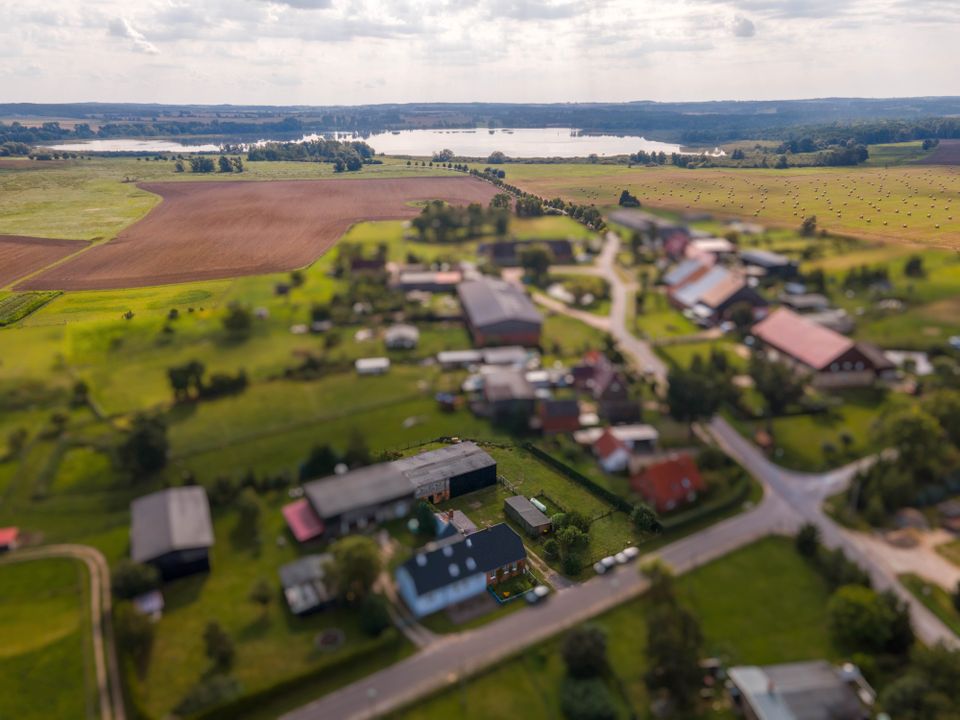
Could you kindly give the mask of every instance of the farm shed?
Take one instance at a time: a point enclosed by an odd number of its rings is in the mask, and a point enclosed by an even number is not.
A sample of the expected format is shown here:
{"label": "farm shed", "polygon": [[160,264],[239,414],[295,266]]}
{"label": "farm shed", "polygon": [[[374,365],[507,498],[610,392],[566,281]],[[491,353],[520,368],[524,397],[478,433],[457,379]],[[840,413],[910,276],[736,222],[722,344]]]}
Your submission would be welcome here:
{"label": "farm shed", "polygon": [[551,520],[526,497],[519,495],[504,499],[504,511],[508,518],[516,522],[530,537],[536,537],[548,533],[552,525]]}
{"label": "farm shed", "polygon": [[131,503],[131,557],[135,562],[151,564],[157,568],[165,581],[210,569],[209,550],[215,543],[208,499],[204,488],[197,486],[186,486],[166,489],[138,498]]}

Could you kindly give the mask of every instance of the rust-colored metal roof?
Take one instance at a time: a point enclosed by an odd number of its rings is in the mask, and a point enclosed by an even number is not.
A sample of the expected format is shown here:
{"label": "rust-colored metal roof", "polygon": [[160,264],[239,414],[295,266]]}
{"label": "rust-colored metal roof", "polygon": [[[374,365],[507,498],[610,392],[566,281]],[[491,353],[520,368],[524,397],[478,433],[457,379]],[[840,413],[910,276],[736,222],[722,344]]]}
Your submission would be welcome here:
{"label": "rust-colored metal roof", "polygon": [[821,325],[815,323],[785,308],[779,308],[753,327],[753,334],[772,347],[817,370],[822,370],[828,367],[831,362],[854,347],[853,341]]}

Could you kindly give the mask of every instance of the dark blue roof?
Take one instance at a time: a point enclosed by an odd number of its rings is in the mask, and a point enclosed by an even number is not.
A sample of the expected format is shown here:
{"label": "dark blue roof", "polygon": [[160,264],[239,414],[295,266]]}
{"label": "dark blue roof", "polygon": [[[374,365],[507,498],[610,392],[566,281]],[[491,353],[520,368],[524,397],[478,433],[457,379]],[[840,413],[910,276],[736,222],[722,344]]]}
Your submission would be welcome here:
{"label": "dark blue roof", "polygon": [[449,543],[428,552],[420,552],[401,566],[410,576],[419,595],[424,594],[482,572],[486,573],[526,558],[526,552],[521,537],[504,522],[474,533],[461,540]]}

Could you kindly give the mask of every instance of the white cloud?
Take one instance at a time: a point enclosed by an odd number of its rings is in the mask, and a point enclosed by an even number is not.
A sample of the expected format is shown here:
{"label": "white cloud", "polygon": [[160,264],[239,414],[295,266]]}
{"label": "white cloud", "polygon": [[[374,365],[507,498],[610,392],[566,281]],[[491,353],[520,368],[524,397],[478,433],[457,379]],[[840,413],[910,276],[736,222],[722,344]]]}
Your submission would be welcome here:
{"label": "white cloud", "polygon": [[159,49],[152,43],[125,18],[117,18],[110,22],[109,27],[110,34],[116,37],[129,39],[135,49],[141,52],[149,54],[159,54]]}

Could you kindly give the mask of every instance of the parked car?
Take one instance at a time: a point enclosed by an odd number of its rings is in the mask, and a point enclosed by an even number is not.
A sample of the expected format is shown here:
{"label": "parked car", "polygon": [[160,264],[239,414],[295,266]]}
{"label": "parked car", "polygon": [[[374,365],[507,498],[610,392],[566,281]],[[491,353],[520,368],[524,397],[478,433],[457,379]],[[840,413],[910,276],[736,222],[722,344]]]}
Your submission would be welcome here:
{"label": "parked car", "polygon": [[626,547],[622,552],[627,558],[628,562],[634,560],[639,556],[640,552],[638,548],[634,546]]}
{"label": "parked car", "polygon": [[617,563],[616,559],[612,556],[607,556],[598,561],[608,570],[613,569]]}
{"label": "parked car", "polygon": [[629,559],[626,554],[622,552],[619,552],[614,555],[615,560],[618,565],[624,565],[628,563]]}
{"label": "parked car", "polygon": [[593,566],[594,571],[599,575],[605,574],[608,570],[607,566],[604,565],[602,561],[597,561]]}
{"label": "parked car", "polygon": [[524,595],[529,605],[536,604],[545,599],[549,595],[550,591],[549,587],[542,585],[538,585]]}

